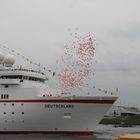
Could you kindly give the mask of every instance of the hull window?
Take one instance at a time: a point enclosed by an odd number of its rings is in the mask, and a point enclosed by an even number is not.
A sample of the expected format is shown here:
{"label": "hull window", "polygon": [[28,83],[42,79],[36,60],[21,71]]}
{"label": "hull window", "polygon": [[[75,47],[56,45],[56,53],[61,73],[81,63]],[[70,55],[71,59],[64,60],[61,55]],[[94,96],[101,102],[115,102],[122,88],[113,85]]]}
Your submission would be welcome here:
{"label": "hull window", "polygon": [[5,88],[8,88],[8,85],[5,85]]}
{"label": "hull window", "polygon": [[7,94],[1,94],[1,99],[8,99],[9,97],[9,95]]}

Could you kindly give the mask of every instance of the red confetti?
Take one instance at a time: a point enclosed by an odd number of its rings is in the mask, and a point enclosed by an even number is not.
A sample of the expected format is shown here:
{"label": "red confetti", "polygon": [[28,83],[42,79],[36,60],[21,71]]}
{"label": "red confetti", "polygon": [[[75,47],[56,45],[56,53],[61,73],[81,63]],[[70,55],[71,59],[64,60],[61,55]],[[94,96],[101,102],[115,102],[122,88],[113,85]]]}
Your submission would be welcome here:
{"label": "red confetti", "polygon": [[[85,80],[90,77],[89,76],[91,73],[93,76],[92,71],[92,66],[95,50],[94,45],[94,41],[92,35],[89,33],[86,37],[82,38],[76,33],[75,34],[74,41],[72,41],[72,43],[64,46],[64,56],[62,56],[61,60],[62,66],[63,66],[58,75],[60,83],[63,87],[63,88],[67,90],[76,88],[77,87],[84,83],[84,79]],[[71,33],[70,35],[72,36],[73,34]]]}

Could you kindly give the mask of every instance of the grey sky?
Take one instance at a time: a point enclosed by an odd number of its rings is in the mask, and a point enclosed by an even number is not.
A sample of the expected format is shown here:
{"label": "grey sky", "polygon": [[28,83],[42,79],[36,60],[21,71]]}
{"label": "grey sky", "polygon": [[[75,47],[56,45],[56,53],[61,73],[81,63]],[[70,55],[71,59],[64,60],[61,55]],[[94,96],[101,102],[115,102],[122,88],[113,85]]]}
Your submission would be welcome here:
{"label": "grey sky", "polygon": [[71,29],[71,32],[75,32],[76,27],[80,35],[84,35],[89,32],[93,33],[96,41],[96,52],[95,57],[96,61],[94,65],[95,73],[93,81],[96,86],[106,89],[111,90],[115,89],[117,87],[119,88],[119,92],[120,100],[117,102],[122,105],[127,105],[140,106],[139,99],[140,101],[140,86],[140,64],[139,66],[140,58],[140,50],[139,46],[140,42],[140,15],[139,17],[140,10],[139,6],[140,2],[139,0],[11,0],[0,0],[0,44],[5,45],[19,52],[32,59],[45,65],[54,66],[57,59],[59,59],[63,52],[63,48],[69,39],[69,33],[68,29]]}

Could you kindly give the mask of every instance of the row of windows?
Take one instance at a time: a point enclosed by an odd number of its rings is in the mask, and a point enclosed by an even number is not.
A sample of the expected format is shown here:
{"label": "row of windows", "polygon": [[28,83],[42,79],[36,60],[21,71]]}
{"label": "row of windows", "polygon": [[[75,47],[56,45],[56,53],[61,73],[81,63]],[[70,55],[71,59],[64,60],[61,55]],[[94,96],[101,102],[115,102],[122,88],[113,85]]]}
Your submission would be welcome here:
{"label": "row of windows", "polygon": [[7,94],[1,94],[1,99],[8,99],[9,97],[9,95]]}
{"label": "row of windows", "polygon": [[[25,105],[23,104],[25,103],[21,103],[21,106]],[[4,103],[4,107],[5,106],[8,104]],[[13,106],[16,104],[12,103],[12,107]]]}
{"label": "row of windows", "polygon": [[[4,112],[2,113],[5,115],[8,113]],[[14,112],[10,113],[13,115],[16,113]],[[22,115],[24,115],[24,112],[21,112]]]}
{"label": "row of windows", "polygon": [[[10,121],[4,120],[5,124],[6,123]],[[17,121],[12,120],[11,122],[13,123]],[[22,120],[21,122],[24,123],[26,121]]]}
{"label": "row of windows", "polygon": [[7,75],[5,76],[1,76],[0,79],[17,79],[28,80],[37,81],[44,82],[46,80],[34,77],[25,76],[19,75]]}

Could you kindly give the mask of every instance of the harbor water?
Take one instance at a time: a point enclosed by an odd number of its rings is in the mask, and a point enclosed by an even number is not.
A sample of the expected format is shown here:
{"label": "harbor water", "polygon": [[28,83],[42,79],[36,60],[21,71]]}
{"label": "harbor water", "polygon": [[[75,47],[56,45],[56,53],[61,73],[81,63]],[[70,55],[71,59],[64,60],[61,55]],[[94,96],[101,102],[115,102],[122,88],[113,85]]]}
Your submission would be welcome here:
{"label": "harbor water", "polygon": [[79,136],[63,135],[50,135],[40,134],[36,134],[20,135],[21,134],[17,135],[0,135],[0,140],[114,140],[115,138],[116,137],[123,134],[140,134],[140,126],[128,127],[114,127],[111,125],[99,125],[96,130],[96,134],[93,136]]}

